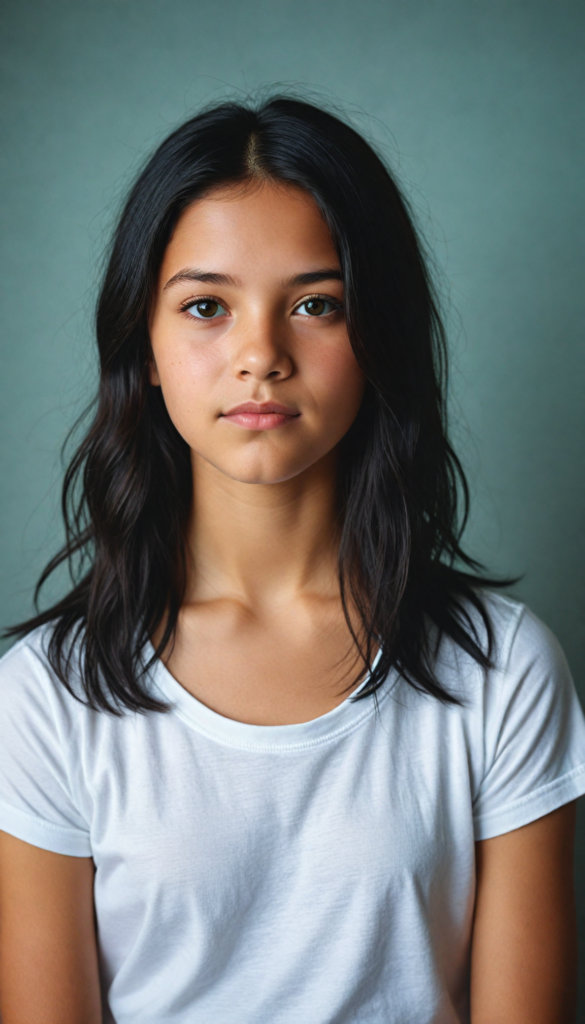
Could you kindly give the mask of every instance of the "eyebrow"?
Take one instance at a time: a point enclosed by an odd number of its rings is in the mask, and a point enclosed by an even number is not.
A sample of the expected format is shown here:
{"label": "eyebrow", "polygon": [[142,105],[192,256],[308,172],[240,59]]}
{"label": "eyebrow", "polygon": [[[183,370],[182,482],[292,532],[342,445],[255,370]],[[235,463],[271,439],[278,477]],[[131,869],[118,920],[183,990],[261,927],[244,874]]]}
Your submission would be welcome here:
{"label": "eyebrow", "polygon": [[334,280],[343,281],[343,277],[341,271],[335,268],[325,268],[299,274],[286,281],[286,286],[297,286],[314,284],[328,280]]}
{"label": "eyebrow", "polygon": [[[205,271],[197,268],[184,268],[171,277],[166,283],[163,290],[167,289],[178,283],[192,281],[222,286],[230,286],[237,287],[242,285],[238,279],[226,274]],[[296,275],[284,282],[287,287],[291,287],[314,284],[329,280],[344,280],[339,268],[322,268]]]}
{"label": "eyebrow", "polygon": [[184,268],[178,272],[166,282],[163,291],[176,284],[185,281],[196,281],[204,283],[228,286],[238,286],[240,282],[229,275],[213,272],[208,272],[195,268]]}

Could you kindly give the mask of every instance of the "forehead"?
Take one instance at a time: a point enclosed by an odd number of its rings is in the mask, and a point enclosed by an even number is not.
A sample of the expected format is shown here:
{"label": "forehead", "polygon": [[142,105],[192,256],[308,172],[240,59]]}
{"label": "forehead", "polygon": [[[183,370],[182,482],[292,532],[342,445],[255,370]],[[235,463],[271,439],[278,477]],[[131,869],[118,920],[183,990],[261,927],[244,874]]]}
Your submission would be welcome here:
{"label": "forehead", "polygon": [[256,269],[282,276],[283,272],[300,272],[314,264],[338,266],[336,251],[328,228],[314,199],[302,190],[266,182],[245,188],[235,186],[215,190],[189,206],[180,217],[164,256],[161,272],[166,279],[182,267],[192,265],[241,277],[244,271],[252,272]]}

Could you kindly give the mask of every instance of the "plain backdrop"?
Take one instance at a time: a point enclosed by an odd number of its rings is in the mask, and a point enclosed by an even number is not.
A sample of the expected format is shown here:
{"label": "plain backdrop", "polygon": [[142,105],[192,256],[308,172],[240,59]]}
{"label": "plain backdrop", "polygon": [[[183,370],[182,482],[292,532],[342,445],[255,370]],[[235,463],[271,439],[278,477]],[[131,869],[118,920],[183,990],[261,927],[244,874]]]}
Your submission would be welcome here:
{"label": "plain backdrop", "polygon": [[[432,252],[447,315],[453,365],[451,398],[453,434],[469,475],[474,500],[466,546],[496,572],[523,575],[514,589],[557,633],[568,655],[580,693],[585,696],[585,546],[583,542],[585,415],[585,290],[583,286],[584,74],[585,5],[574,0],[313,0],[23,0],[4,2],[0,33],[2,150],[0,159],[1,249],[1,394],[0,623],[4,626],[30,613],[32,584],[59,539],[59,449],[67,430],[92,394],[95,370],[91,323],[100,258],[124,191],[150,150],[179,122],[203,104],[272,89],[299,89],[319,102],[337,104],[382,153],[397,173]],[[585,954],[585,841],[578,848],[580,926]]]}

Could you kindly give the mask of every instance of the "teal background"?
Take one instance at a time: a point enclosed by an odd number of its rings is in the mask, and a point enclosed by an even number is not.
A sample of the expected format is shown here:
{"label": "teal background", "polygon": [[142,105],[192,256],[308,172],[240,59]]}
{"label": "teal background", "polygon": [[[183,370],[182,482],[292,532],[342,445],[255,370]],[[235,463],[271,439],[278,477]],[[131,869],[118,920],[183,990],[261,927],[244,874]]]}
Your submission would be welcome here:
{"label": "teal background", "polygon": [[[2,291],[0,448],[2,491],[0,518],[0,622],[5,625],[29,614],[32,583],[60,537],[58,510],[59,446],[91,392],[95,366],[91,338],[91,317],[99,259],[123,191],[147,153],[178,122],[206,102],[276,84],[311,90],[326,103],[338,102],[391,162],[406,190],[434,255],[447,308],[453,356],[453,430],[471,480],[474,502],[467,547],[499,572],[525,574],[515,590],[558,634],[569,657],[581,695],[585,696],[585,547],[583,543],[585,378],[583,258],[584,98],[583,57],[585,6],[570,0],[384,0],[215,0],[214,4],[194,0],[22,0],[4,6],[0,36],[2,150],[0,173]],[[585,840],[577,850],[581,932],[585,943]]]}

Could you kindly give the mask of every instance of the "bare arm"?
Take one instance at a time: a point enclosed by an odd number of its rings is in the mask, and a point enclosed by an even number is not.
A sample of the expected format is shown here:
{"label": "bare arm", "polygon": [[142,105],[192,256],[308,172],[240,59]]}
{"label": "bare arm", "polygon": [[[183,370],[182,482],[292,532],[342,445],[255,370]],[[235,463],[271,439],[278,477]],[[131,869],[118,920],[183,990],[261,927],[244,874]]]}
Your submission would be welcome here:
{"label": "bare arm", "polygon": [[98,1024],[102,1021],[93,902],[93,884],[94,868],[91,859],[60,855],[40,849],[0,831],[0,1013],[2,1024]]}
{"label": "bare arm", "polygon": [[577,944],[573,876],[573,851],[576,807],[573,802],[524,827],[503,835],[476,843],[478,883],[472,951],[471,987],[471,1024],[574,1024],[576,1011]]}

